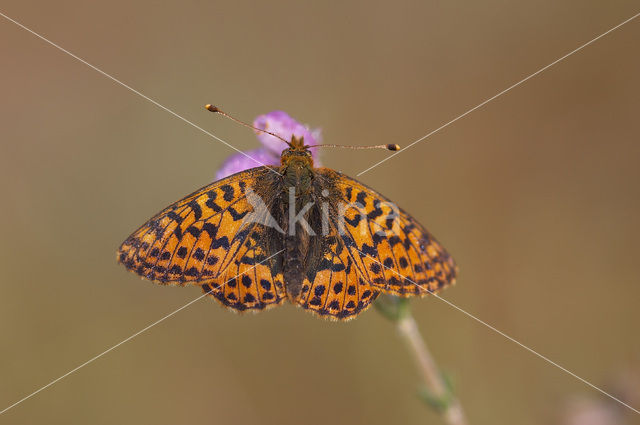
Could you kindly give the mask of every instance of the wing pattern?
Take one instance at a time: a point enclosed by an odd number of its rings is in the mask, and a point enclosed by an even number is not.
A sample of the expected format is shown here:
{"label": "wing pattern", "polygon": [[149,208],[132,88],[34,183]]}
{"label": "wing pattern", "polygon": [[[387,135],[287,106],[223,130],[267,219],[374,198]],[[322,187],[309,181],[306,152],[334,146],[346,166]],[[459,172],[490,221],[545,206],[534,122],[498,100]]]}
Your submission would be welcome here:
{"label": "wing pattern", "polygon": [[[121,246],[118,253],[118,260],[128,269],[147,279],[162,284],[200,284],[206,293],[216,298],[225,305],[237,310],[260,309],[281,303],[284,296],[282,274],[277,265],[281,260],[278,255],[268,258],[271,253],[264,237],[260,236],[263,229],[254,221],[247,222],[243,219],[254,210],[246,195],[247,187],[257,188],[266,187],[258,182],[267,179],[272,174],[268,167],[260,167],[238,173],[209,185],[180,200],[159,213],[133,233]],[[260,193],[263,200],[274,199],[273,193]]]}
{"label": "wing pattern", "polygon": [[330,318],[346,320],[352,318],[370,306],[379,293],[378,289],[370,285],[358,269],[351,254],[338,234],[337,228],[332,226],[331,232],[326,238],[326,246],[316,264],[311,264],[303,281],[301,292],[296,301],[300,306],[316,314]]}
{"label": "wing pattern", "polygon": [[203,291],[216,299],[226,306],[239,311],[250,310],[260,310],[281,304],[286,298],[282,268],[283,256],[282,250],[277,250],[272,255],[267,248],[269,245],[267,240],[270,230],[259,224],[255,224],[252,228],[245,243],[241,246],[234,259],[226,269],[223,278],[216,283],[206,283],[202,284]]}
{"label": "wing pattern", "polygon": [[328,181],[333,181],[335,197],[340,197],[343,205],[333,205],[333,211],[341,229],[340,236],[359,272],[359,277],[367,282],[377,290],[394,295],[405,297],[435,293],[447,286],[454,283],[457,271],[454,260],[428,231],[407,213],[375,191],[347,176],[326,168],[319,168],[318,173]]}
{"label": "wing pattern", "polygon": [[[301,307],[326,318],[346,320],[352,318],[370,306],[381,292],[404,297],[435,293],[454,282],[458,270],[452,258],[427,230],[408,214],[377,192],[345,175],[326,168],[314,168],[313,198],[318,204],[327,203],[328,234],[301,237],[298,254],[304,259],[300,291],[288,291],[284,276],[284,235],[273,229],[266,217],[269,212],[277,212],[278,223],[284,219],[282,181],[275,178],[270,167],[259,167],[235,174],[205,187],[164,209],[133,233],[121,246],[117,258],[129,270],[157,283],[175,285],[198,284],[208,296],[237,311],[260,310],[280,304],[288,297]],[[255,191],[266,204],[265,217],[255,219],[260,213],[251,201],[250,191]],[[320,206],[314,206],[312,227],[319,233]]]}

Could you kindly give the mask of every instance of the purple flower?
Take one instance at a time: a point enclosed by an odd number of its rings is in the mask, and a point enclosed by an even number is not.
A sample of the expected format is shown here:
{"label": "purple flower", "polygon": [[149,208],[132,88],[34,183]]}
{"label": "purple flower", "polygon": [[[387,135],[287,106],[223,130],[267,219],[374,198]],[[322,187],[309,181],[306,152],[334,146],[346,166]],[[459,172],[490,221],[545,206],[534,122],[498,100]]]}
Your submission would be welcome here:
{"label": "purple flower", "polygon": [[231,156],[221,165],[216,174],[216,180],[218,180],[244,170],[265,165],[280,165],[280,158],[263,148],[259,148],[245,152],[247,156],[241,153],[238,153]]}
{"label": "purple flower", "polygon": [[[216,175],[217,180],[238,172],[263,165],[280,165],[280,153],[288,147],[284,142],[266,133],[255,132],[263,147],[246,152],[246,155],[238,153],[228,158],[221,166]],[[257,117],[253,123],[255,127],[269,131],[282,137],[286,140],[291,140],[291,136],[304,137],[305,145],[313,145],[321,142],[320,129],[312,129],[298,122],[283,111],[274,111]],[[311,149],[315,164],[320,165],[316,149]]]}
{"label": "purple flower", "polygon": [[[274,133],[289,141],[291,140],[292,134],[298,137],[304,137],[305,144],[312,145],[320,143],[320,129],[312,130],[307,126],[300,123],[283,111],[274,111],[267,114],[261,115],[254,120],[253,125],[258,128]],[[278,155],[287,147],[282,141],[268,134],[257,132],[257,136],[261,143],[270,151]]]}

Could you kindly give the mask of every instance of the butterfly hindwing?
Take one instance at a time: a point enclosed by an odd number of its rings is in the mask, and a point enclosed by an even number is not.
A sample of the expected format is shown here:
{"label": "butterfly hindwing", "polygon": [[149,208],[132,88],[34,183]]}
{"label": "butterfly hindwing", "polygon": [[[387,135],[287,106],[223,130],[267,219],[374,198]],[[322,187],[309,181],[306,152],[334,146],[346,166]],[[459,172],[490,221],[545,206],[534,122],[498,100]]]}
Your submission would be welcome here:
{"label": "butterfly hindwing", "polygon": [[301,292],[296,301],[300,306],[314,313],[328,318],[346,320],[354,317],[359,313],[369,307],[378,295],[379,291],[368,283],[359,271],[351,253],[347,250],[343,241],[339,236],[336,227],[330,226],[330,232],[325,238],[325,242],[321,253],[312,253],[311,258],[317,259],[309,264],[302,286]]}
{"label": "butterfly hindwing", "polygon": [[224,278],[217,283],[207,283],[202,285],[204,292],[220,301],[224,305],[239,311],[250,310],[260,310],[281,304],[286,298],[282,268],[283,254],[281,249],[270,254],[268,241],[270,230],[260,224],[254,224],[251,228],[251,232],[224,273]]}

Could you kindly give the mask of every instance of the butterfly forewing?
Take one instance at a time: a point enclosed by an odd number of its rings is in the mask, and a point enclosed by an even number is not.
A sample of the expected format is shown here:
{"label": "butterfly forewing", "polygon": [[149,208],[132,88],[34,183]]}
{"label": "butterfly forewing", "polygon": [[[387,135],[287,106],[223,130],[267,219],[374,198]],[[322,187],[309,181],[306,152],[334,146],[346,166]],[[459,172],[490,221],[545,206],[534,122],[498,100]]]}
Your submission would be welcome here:
{"label": "butterfly forewing", "polygon": [[[247,255],[244,245],[255,240],[248,237],[256,223],[244,220],[245,216],[254,210],[247,198],[246,187],[261,187],[257,182],[273,172],[266,167],[258,167],[231,176],[202,188],[160,212],[137,230],[121,246],[118,253],[119,261],[132,271],[150,280],[164,284],[198,284],[211,283],[215,286],[223,283],[230,265],[239,258]],[[260,193],[263,200],[275,199],[273,193]]]}
{"label": "butterfly forewing", "polygon": [[328,182],[332,182],[335,200],[331,206],[335,218],[342,227],[341,237],[364,280],[370,283],[376,289],[386,293],[402,296],[422,295],[438,291],[454,282],[456,274],[456,266],[452,258],[427,230],[408,214],[383,196],[368,187],[345,175],[326,168],[320,168],[315,171]]}

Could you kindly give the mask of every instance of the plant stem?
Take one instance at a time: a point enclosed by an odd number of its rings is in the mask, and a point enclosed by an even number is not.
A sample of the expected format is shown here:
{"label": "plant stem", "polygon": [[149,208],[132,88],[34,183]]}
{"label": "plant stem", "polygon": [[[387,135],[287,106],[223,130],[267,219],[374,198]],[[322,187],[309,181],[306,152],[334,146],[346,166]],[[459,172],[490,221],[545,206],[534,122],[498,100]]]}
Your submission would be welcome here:
{"label": "plant stem", "polygon": [[448,425],[465,425],[467,424],[462,407],[459,402],[451,392],[444,380],[430,353],[413,317],[409,311],[401,316],[396,322],[396,326],[400,334],[406,342],[414,357],[427,386],[434,396],[448,401],[443,407],[442,415]]}
{"label": "plant stem", "polygon": [[432,357],[411,313],[408,299],[382,294],[375,302],[376,309],[386,318],[394,323],[399,333],[412,353],[425,382],[425,389],[422,395],[425,402],[441,414],[448,425],[466,425],[467,422],[461,405],[455,396],[449,383],[443,376]]}

